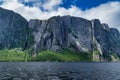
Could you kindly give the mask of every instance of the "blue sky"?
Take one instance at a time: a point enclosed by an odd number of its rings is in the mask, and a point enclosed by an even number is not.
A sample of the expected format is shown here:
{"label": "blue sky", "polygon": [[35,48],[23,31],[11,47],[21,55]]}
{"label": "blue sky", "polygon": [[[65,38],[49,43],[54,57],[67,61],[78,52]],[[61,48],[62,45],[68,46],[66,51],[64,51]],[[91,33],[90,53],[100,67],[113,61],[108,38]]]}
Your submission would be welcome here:
{"label": "blue sky", "polygon": [[[68,8],[72,5],[74,5],[82,9],[83,10],[89,9],[93,7],[96,7],[102,4],[113,1],[120,1],[120,0],[62,0],[62,4],[59,5],[66,8]],[[47,1],[45,0],[38,0],[32,1],[34,0],[30,1],[32,0],[28,0],[28,2],[26,2],[23,0],[18,0],[20,1],[27,6],[34,6],[32,5],[36,2],[42,2],[43,3]]]}
{"label": "blue sky", "polygon": [[71,6],[69,5],[75,5],[84,10],[86,9],[90,9],[90,8],[99,6],[101,4],[113,1],[120,1],[120,0],[63,0],[63,5],[61,5],[67,8]]}
{"label": "blue sky", "polygon": [[73,16],[80,17],[91,20],[92,19],[96,19],[94,18],[101,19],[99,20],[103,23],[107,23],[110,27],[114,27],[119,29],[120,31],[120,0],[0,0],[0,7],[7,9],[12,10],[15,12],[20,14],[24,17],[29,21],[31,19],[38,19],[42,20],[47,19],[53,16],[56,16],[61,15],[59,16],[69,15]]}

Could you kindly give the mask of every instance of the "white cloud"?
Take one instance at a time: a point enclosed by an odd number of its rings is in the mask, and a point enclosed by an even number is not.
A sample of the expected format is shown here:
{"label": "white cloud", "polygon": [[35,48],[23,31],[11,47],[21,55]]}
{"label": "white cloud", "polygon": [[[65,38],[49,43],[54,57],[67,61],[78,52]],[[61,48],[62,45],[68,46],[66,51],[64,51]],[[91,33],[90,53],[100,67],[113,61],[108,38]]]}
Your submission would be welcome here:
{"label": "white cloud", "polygon": [[58,6],[59,8],[59,6],[62,2],[62,0],[48,0],[43,4],[43,8],[46,10],[50,10],[48,11],[55,10]]}
{"label": "white cloud", "polygon": [[[112,27],[116,27],[120,26],[120,22],[116,21],[117,20],[119,20],[120,21],[120,5],[119,7],[120,3],[120,2],[108,2],[110,3],[103,4],[95,8],[89,9],[91,10],[87,10],[83,13],[85,13],[85,17],[88,19],[92,19],[96,18],[100,19],[103,23],[107,23]],[[118,13],[119,15],[117,15]]]}
{"label": "white cloud", "polygon": [[[120,27],[117,26],[120,26],[120,21],[119,23],[120,19],[120,2],[111,2],[103,4],[97,7],[96,7],[83,11],[79,8],[73,5],[71,5],[71,7],[67,9],[63,7],[58,6],[61,4],[62,4],[62,0],[47,0],[45,3],[41,4],[37,4],[43,7],[42,8],[45,10],[49,10],[47,11],[41,11],[43,10],[38,7],[39,6],[34,6],[32,7],[26,6],[18,1],[19,0],[2,0],[4,1],[2,5],[0,5],[0,7],[6,8],[7,9],[12,10],[20,14],[28,20],[33,19],[41,19],[41,20],[50,18],[50,17],[59,15],[63,16],[64,15],[69,15],[78,17],[82,17],[88,19],[92,19],[97,18],[101,20],[103,24],[104,23],[108,23],[110,27],[117,27],[120,31]],[[30,1],[28,0],[24,0],[25,2]],[[39,1],[37,0],[32,0],[35,1]]]}

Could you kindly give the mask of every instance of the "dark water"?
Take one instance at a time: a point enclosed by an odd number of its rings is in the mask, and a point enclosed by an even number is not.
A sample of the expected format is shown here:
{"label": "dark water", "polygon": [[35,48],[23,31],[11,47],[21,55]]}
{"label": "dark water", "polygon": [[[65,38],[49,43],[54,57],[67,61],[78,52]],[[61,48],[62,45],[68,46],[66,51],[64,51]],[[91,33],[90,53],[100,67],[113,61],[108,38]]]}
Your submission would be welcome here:
{"label": "dark water", "polygon": [[26,63],[22,62],[0,62],[0,80],[120,80],[120,63],[70,63],[60,62],[62,63],[56,62],[30,62]]}

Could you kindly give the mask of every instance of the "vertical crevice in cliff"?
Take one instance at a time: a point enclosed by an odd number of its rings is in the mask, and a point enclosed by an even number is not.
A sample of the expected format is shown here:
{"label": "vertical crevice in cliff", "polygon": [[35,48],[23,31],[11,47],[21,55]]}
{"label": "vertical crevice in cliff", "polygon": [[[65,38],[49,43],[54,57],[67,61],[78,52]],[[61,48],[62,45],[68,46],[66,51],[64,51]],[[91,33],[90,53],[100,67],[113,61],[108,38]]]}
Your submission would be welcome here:
{"label": "vertical crevice in cliff", "polygon": [[96,56],[94,56],[94,51],[98,51],[97,54],[95,53],[98,57],[97,57],[99,60],[100,61],[104,60],[103,59],[103,55],[102,57],[103,53],[101,47],[101,46],[97,40],[95,34],[96,34],[95,31],[95,26],[96,28],[95,24],[95,20],[93,20],[91,21],[92,29],[92,42],[91,46],[92,44],[93,54],[93,61],[95,57],[96,59]]}
{"label": "vertical crevice in cliff", "polygon": [[61,31],[62,43],[62,48],[68,47],[67,46],[67,40],[68,36],[67,35],[67,31],[66,27],[69,27],[67,26],[66,26],[64,21],[63,20],[60,26],[61,27]]}

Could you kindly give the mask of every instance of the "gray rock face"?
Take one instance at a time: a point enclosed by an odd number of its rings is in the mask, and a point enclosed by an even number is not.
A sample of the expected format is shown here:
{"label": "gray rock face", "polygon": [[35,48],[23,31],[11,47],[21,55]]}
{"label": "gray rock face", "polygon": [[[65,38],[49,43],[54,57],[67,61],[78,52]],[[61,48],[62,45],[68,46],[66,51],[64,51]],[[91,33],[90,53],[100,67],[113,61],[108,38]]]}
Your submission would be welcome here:
{"label": "gray rock face", "polygon": [[59,17],[61,16],[51,17],[50,19],[46,20],[38,20],[36,19],[28,21],[18,14],[11,11],[0,8],[0,49],[9,48],[19,48],[19,47],[24,49],[28,47],[31,47],[35,49],[35,51],[46,50],[61,51],[64,49],[69,49],[75,52],[91,52],[95,50],[97,50],[100,52],[100,56],[98,55],[98,57],[104,57],[108,56],[108,57],[113,53],[118,54],[116,55],[120,56],[120,34],[118,30],[113,28],[108,28],[110,27],[106,24],[101,24],[99,20],[98,19],[90,20],[92,21],[81,18],[68,16]]}
{"label": "gray rock face", "polygon": [[12,11],[7,10],[0,8],[0,49],[7,48],[16,48],[20,47],[23,48],[27,47],[25,46],[27,43],[28,29],[29,29],[28,27],[28,23],[23,17],[16,13],[15,13]]}
{"label": "gray rock face", "polygon": [[48,50],[60,51],[67,48],[77,52],[77,51],[82,52],[90,52],[97,49],[101,54],[101,55],[105,56],[102,54],[108,55],[111,53],[115,53],[119,55],[120,49],[120,34],[118,30],[117,29],[109,28],[107,24],[101,24],[99,20],[97,19],[95,19],[91,21],[81,18],[66,16],[62,16],[64,17],[56,16],[58,17],[53,17],[47,20],[30,20],[29,25],[30,28],[34,29],[34,32],[31,34],[34,36],[35,40],[34,48],[38,51],[43,49]]}
{"label": "gray rock face", "polygon": [[42,21],[43,20],[38,21],[40,20],[31,20],[29,23],[29,27],[35,29],[35,32],[34,30],[33,34],[35,38],[35,42],[34,47],[38,50],[46,49],[48,50],[61,51],[63,49],[69,48],[76,51],[81,51],[83,52],[92,51],[91,44],[92,36],[92,32],[91,34],[92,29],[91,22],[87,20],[80,18],[73,17],[67,16],[61,17],[57,16],[59,17],[53,17],[48,20]]}
{"label": "gray rock face", "polygon": [[107,24],[101,24],[99,20],[92,20],[92,21],[94,28],[94,34],[95,40],[98,42],[94,44],[99,45],[99,47],[97,47],[97,51],[98,50],[102,53],[104,57],[108,57],[111,55],[109,54],[116,53],[119,57],[120,53],[120,34],[118,30],[113,28],[109,28]]}

